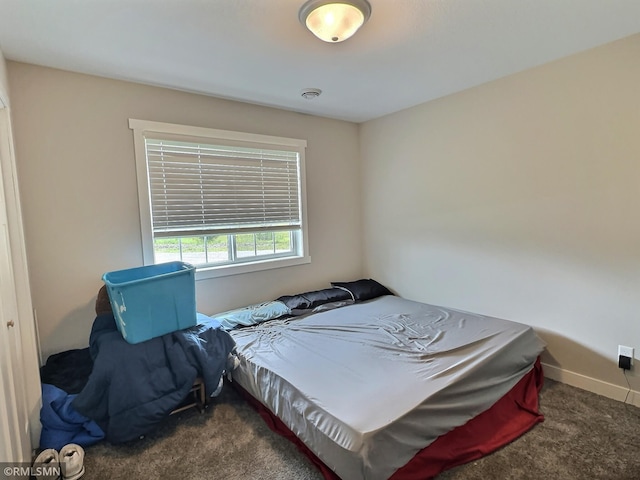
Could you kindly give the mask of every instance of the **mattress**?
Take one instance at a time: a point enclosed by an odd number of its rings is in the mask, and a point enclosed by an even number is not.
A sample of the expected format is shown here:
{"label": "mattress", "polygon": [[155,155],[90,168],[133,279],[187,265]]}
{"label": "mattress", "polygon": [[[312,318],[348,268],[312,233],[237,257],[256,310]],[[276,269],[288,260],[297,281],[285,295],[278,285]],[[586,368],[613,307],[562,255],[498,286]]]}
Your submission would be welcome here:
{"label": "mattress", "polygon": [[241,365],[232,373],[235,381],[270,410],[331,469],[343,479],[386,479],[437,438],[488,409],[529,372],[544,346],[531,327],[514,322],[412,301],[392,296],[384,296],[370,301],[293,319],[276,320],[230,332],[236,343]]}

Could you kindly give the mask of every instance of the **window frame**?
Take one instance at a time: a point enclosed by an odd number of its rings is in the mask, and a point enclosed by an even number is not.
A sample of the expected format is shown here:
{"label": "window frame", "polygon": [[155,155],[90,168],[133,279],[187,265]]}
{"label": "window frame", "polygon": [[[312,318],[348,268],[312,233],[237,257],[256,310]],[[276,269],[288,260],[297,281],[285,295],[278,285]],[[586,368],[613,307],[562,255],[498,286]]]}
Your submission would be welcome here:
{"label": "window frame", "polygon": [[168,135],[183,136],[187,142],[196,137],[203,143],[207,142],[237,145],[255,148],[266,147],[293,149],[298,152],[299,158],[301,227],[300,232],[301,239],[297,242],[298,250],[294,256],[278,257],[220,265],[197,266],[196,271],[196,280],[267,270],[310,263],[311,259],[309,254],[306,200],[305,152],[307,144],[306,140],[208,128],[135,119],[129,119],[129,128],[133,130],[140,219],[142,252],[144,265],[151,265],[155,263],[152,216],[148,167],[146,154],[145,137]]}

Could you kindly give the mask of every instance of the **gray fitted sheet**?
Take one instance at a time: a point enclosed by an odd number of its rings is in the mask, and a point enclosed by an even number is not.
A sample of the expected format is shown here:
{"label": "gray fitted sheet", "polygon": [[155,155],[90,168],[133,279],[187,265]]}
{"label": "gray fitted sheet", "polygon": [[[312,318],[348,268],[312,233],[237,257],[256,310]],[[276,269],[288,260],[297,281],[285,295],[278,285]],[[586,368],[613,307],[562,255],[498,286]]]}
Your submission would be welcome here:
{"label": "gray fitted sheet", "polygon": [[272,321],[231,332],[239,352],[240,365],[233,373],[233,379],[275,414],[326,464],[345,480],[370,479],[386,479],[437,438],[486,410],[511,389],[532,367],[545,345],[528,325],[416,302],[392,296],[385,296],[365,302],[299,318]]}

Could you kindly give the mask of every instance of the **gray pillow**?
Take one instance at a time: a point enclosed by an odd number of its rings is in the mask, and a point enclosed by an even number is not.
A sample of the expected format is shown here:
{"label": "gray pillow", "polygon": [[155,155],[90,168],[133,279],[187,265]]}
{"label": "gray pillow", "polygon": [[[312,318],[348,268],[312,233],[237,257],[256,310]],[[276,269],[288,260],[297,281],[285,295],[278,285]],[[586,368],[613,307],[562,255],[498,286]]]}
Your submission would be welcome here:
{"label": "gray pillow", "polygon": [[236,328],[255,325],[266,321],[286,316],[291,314],[291,310],[283,303],[279,301],[270,301],[249,306],[221,313],[213,316],[214,319],[218,320],[225,329],[230,330]]}

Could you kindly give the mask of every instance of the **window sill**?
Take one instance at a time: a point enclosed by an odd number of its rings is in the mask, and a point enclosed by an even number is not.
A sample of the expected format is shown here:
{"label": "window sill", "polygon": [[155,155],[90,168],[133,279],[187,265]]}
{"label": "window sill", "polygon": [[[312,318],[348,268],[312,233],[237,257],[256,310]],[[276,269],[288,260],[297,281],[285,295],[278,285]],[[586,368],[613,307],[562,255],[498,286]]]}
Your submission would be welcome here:
{"label": "window sill", "polygon": [[196,281],[207,279],[254,272],[287,267],[311,263],[311,256],[298,257],[281,259],[272,259],[248,263],[228,265],[213,267],[197,267],[195,277]]}

